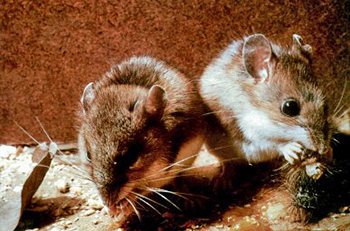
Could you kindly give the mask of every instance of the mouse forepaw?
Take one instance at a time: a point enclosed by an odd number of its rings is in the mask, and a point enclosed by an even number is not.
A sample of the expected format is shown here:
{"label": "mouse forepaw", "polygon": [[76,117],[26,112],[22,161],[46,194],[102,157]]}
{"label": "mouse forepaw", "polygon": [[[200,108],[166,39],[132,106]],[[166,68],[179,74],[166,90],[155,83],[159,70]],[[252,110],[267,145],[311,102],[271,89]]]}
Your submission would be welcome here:
{"label": "mouse forepaw", "polygon": [[284,157],[290,164],[294,164],[294,163],[301,158],[298,157],[302,154],[303,150],[303,146],[296,142],[292,142],[284,145],[279,148],[280,153],[284,156]]}

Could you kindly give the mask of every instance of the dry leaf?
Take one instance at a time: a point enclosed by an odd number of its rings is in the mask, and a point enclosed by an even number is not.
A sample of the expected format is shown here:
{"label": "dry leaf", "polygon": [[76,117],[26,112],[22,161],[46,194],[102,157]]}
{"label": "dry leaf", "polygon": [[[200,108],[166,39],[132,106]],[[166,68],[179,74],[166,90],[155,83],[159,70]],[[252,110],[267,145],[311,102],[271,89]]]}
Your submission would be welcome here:
{"label": "dry leaf", "polygon": [[[23,212],[26,206],[30,203],[33,196],[41,184],[46,174],[49,169],[53,156],[57,151],[57,146],[55,142],[51,142],[49,147],[45,142],[36,147],[32,157],[32,161],[36,164],[27,178],[24,183],[21,192],[9,192],[12,194],[7,198],[9,202],[4,205],[0,210],[0,231],[7,231],[14,230],[17,226],[19,222]],[[7,195],[4,196],[7,197]]]}

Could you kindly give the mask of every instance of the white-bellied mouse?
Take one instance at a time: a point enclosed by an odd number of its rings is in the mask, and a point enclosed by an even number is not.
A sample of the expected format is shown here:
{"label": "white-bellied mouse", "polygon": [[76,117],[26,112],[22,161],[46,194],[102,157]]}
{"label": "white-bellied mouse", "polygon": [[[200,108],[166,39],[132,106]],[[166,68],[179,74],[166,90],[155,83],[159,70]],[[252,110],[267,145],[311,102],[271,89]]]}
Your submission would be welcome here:
{"label": "white-bellied mouse", "polygon": [[312,50],[310,45],[304,44],[300,36],[293,34],[293,45],[288,47],[282,47],[271,42],[263,34],[255,34],[238,41],[233,41],[206,69],[201,77],[199,84],[200,94],[208,109],[207,117],[209,132],[206,142],[209,150],[222,159],[228,160],[236,157],[244,159],[251,163],[269,160],[282,156],[292,164],[306,150],[315,153],[321,158],[330,159],[332,154],[330,143],[332,127],[329,118],[324,93],[317,84],[312,72],[311,60]]}
{"label": "white-bellied mouse", "polygon": [[87,84],[81,99],[82,108],[79,141],[80,153],[91,177],[97,188],[104,203],[109,209],[110,214],[116,216],[122,223],[134,211],[137,215],[140,205],[152,209],[152,202],[146,198],[152,193],[162,194],[161,187],[171,182],[182,169],[191,164],[203,143],[203,106],[194,85],[186,79],[184,75],[162,62],[149,57],[132,57],[132,58],[112,67],[111,70],[94,83]]}

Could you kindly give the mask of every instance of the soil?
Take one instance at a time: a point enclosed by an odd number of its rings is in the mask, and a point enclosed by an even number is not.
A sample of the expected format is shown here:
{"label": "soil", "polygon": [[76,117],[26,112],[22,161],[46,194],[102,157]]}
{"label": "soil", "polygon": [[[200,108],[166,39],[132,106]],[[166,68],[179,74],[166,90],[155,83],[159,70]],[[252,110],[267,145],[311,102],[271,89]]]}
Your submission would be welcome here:
{"label": "soil", "polygon": [[[159,213],[149,210],[143,212],[140,220],[135,216],[130,217],[128,221],[122,226],[108,215],[102,204],[99,200],[97,191],[92,182],[85,178],[77,155],[72,152],[67,152],[55,156],[43,182],[33,198],[30,205],[25,210],[21,220],[16,230],[50,230],[54,231],[63,230],[153,230],[253,230],[350,230],[350,219],[349,206],[340,207],[338,212],[329,214],[322,219],[307,224],[295,221],[288,209],[290,205],[289,197],[285,191],[275,187],[270,177],[273,171],[267,166],[248,167],[244,178],[238,184],[235,190],[225,193],[211,192],[204,182],[210,182],[210,174],[217,171],[217,161],[203,149],[201,157],[196,161],[196,165],[201,166],[200,171],[193,171],[190,177],[175,180],[186,189],[188,201],[179,197],[169,198],[181,208],[181,212],[162,201],[167,209],[155,207]],[[26,147],[0,146],[0,210],[8,201],[10,192],[18,191],[31,170],[31,157],[34,147]],[[204,172],[209,174],[203,175],[203,168],[206,168]]]}

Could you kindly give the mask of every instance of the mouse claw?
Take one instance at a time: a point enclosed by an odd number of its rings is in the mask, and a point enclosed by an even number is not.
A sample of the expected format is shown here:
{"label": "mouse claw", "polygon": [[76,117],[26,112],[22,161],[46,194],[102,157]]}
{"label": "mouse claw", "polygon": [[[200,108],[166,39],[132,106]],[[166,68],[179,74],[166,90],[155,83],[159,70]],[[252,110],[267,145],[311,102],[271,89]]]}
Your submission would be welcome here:
{"label": "mouse claw", "polygon": [[299,156],[303,151],[303,146],[298,143],[294,142],[290,142],[292,143],[289,143],[280,147],[280,151],[283,155],[286,160],[291,164],[294,164],[296,160],[299,160]]}

